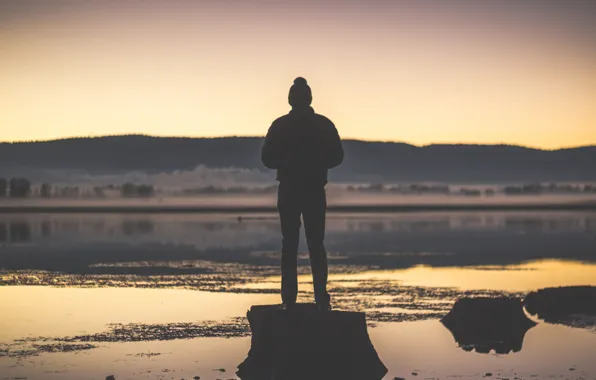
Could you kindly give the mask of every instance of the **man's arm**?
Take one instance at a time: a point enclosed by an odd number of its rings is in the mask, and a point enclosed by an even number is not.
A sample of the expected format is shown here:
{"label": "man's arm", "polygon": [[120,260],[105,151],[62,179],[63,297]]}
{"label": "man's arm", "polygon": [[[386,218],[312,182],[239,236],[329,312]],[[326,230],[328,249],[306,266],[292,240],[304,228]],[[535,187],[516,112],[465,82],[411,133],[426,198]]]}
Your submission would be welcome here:
{"label": "man's arm", "polygon": [[278,128],[274,122],[269,129],[267,134],[265,140],[264,144],[262,148],[261,157],[262,162],[267,168],[272,169],[278,169],[281,165],[281,160],[280,145]]}
{"label": "man's arm", "polygon": [[343,148],[340,137],[336,128],[334,124],[329,120],[328,135],[327,161],[326,164],[327,168],[330,169],[339,166],[343,161],[344,157],[344,153]]}

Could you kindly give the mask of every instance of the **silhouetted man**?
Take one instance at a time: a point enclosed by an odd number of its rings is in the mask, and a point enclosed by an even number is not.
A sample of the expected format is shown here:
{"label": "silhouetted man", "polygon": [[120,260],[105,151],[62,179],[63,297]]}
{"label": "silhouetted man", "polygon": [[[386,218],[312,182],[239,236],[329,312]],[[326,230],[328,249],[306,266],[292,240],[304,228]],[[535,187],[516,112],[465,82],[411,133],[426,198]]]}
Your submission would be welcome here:
{"label": "silhouetted man", "polygon": [[277,169],[278,191],[278,210],[280,215],[282,235],[282,302],[287,308],[296,303],[298,289],[297,274],[297,259],[301,222],[303,218],[313,277],[315,300],[320,311],[330,311],[330,298],[326,288],[328,273],[326,251],[324,245],[326,206],[326,197],[325,188],[328,170],[341,164],[344,154],[339,135],[333,123],[325,117],[315,113],[310,105],[312,101],[311,89],[304,78],[298,77],[289,91],[288,101],[292,108],[290,112],[274,121],[269,129],[262,150],[262,162],[268,168]]}

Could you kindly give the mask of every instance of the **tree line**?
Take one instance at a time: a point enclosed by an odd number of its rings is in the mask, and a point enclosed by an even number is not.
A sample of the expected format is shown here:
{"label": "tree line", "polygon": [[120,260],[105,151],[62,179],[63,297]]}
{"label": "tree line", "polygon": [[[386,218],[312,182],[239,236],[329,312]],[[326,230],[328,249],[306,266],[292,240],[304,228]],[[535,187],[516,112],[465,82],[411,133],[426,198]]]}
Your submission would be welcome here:
{"label": "tree line", "polygon": [[108,195],[106,193],[110,191],[118,193],[123,197],[150,197],[156,194],[154,186],[145,184],[136,184],[129,182],[119,185],[96,186],[91,188],[82,188],[78,186],[54,186],[49,183],[42,183],[38,188],[33,186],[30,180],[23,178],[12,178],[8,180],[0,177],[0,198],[8,197],[13,198],[26,198],[32,196],[38,196],[42,198],[77,198],[81,197],[88,198],[104,198]]}
{"label": "tree line", "polygon": [[455,189],[447,185],[432,185],[422,184],[400,185],[387,185],[379,183],[364,185],[350,185],[345,188],[349,192],[372,193],[386,193],[404,195],[437,195],[492,196],[497,194],[512,195],[540,195],[575,194],[596,194],[596,185],[592,184],[561,184],[553,183],[543,184],[537,183],[517,185],[510,185],[500,188],[499,186],[489,187],[481,189],[477,188],[468,188],[464,187]]}
{"label": "tree line", "polygon": [[[515,146],[495,145],[433,145],[421,147],[400,143],[344,140],[345,162],[330,173],[331,180],[337,182],[359,182],[480,183],[511,183],[556,181],[561,182],[596,182],[596,146],[546,151]],[[104,174],[138,172],[149,173],[170,173],[177,170],[194,170],[199,164],[209,168],[240,168],[265,171],[260,159],[263,138],[173,138],[132,135],[89,138],[76,138],[52,141],[21,143],[0,143],[0,169],[15,176],[20,176],[19,167],[42,170],[61,169],[80,170],[90,174]]]}
{"label": "tree line", "polygon": [[22,178],[13,178],[9,180],[4,179],[0,177],[0,197],[4,197],[9,196],[15,198],[21,198],[29,196],[31,193],[31,184],[29,180]]}

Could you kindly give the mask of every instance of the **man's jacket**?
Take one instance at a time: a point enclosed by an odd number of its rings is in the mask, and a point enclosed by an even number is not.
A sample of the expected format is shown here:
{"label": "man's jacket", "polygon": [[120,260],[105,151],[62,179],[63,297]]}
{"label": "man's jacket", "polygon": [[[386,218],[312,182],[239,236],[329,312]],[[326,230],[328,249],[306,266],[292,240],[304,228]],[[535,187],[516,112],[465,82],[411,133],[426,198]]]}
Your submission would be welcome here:
{"label": "man's jacket", "polygon": [[290,113],[275,120],[269,129],[262,150],[262,161],[265,166],[271,169],[277,169],[277,180],[281,183],[291,186],[324,186],[327,182],[327,170],[342,164],[344,154],[340,138],[336,128],[330,120],[323,116],[315,113],[312,107],[299,110],[293,109]]}

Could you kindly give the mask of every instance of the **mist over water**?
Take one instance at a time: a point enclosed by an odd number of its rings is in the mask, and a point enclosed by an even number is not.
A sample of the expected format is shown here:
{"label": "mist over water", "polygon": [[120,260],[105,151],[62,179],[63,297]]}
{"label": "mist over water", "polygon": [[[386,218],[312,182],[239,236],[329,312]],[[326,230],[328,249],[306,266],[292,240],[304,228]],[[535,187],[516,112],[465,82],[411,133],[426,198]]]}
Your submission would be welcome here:
{"label": "mist over water", "polygon": [[149,184],[167,190],[171,190],[204,186],[229,187],[244,185],[245,186],[255,186],[273,183],[275,175],[271,172],[265,172],[254,169],[238,168],[210,168],[203,165],[198,165],[192,170],[177,170],[166,172],[151,173],[144,171],[136,171],[120,173],[98,174],[93,174],[80,170],[57,169],[51,170],[14,169],[6,174],[12,176],[29,177],[36,182],[47,182],[58,185],[83,186],[105,186],[111,184],[122,184],[128,182]]}
{"label": "mist over water", "polygon": [[[18,171],[18,178],[25,178],[30,185],[30,195],[22,197],[0,196],[0,206],[34,205],[39,206],[155,206],[269,206],[274,207],[276,203],[277,184],[274,172],[263,172],[257,169],[229,168],[211,168],[200,165],[191,170],[149,173],[144,171],[134,171],[125,173],[97,174],[74,170],[64,170]],[[596,202],[596,183],[495,183],[481,184],[416,182],[412,183],[356,183],[330,182],[327,186],[328,205],[353,205],[454,204],[514,204],[519,203],[536,204]],[[151,191],[143,196],[136,194],[125,194],[124,189],[126,185],[147,187]]]}

